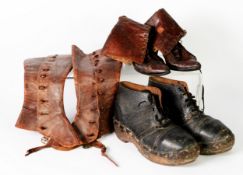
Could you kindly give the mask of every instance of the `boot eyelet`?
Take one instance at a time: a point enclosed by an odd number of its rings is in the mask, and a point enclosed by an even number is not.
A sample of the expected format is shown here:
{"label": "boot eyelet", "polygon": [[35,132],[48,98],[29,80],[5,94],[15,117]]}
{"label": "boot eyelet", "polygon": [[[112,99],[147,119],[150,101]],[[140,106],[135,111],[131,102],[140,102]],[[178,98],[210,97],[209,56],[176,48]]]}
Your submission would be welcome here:
{"label": "boot eyelet", "polygon": [[47,68],[43,68],[42,71],[49,71],[51,69]]}
{"label": "boot eyelet", "polygon": [[39,85],[39,90],[44,90],[48,87],[46,86],[41,85],[40,87]]}

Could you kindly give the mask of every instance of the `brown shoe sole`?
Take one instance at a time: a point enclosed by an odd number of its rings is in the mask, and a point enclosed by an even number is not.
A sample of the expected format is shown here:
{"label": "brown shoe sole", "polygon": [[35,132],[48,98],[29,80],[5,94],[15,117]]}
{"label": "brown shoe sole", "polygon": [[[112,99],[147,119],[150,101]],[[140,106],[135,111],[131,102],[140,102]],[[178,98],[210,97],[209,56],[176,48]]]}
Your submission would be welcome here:
{"label": "brown shoe sole", "polygon": [[130,142],[134,144],[142,155],[151,161],[160,164],[173,166],[177,165],[181,165],[189,163],[195,161],[199,154],[199,146],[197,145],[192,147],[188,147],[188,149],[184,149],[183,151],[173,152],[168,153],[164,154],[159,154],[143,145],[142,145],[132,132],[126,127],[116,120],[114,120],[114,126],[115,132],[117,136],[121,141],[126,142]]}

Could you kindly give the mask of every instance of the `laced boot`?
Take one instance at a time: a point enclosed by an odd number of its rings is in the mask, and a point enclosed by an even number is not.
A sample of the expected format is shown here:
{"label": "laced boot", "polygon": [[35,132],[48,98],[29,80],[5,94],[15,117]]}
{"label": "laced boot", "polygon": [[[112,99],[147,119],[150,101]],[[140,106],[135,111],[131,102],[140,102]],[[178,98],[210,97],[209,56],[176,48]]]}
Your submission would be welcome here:
{"label": "laced boot", "polygon": [[154,87],[138,85],[128,82],[120,82],[118,91],[115,102],[115,109],[114,124],[115,132],[119,139],[125,142],[130,142],[134,144],[143,156],[152,161],[160,164],[173,165],[185,164],[194,161],[198,156],[199,152],[199,148],[194,138],[188,133],[178,126],[174,124],[164,115],[160,100],[161,94],[160,90]]}
{"label": "laced boot", "polygon": [[199,110],[199,108],[196,104],[195,98],[189,91],[186,83],[182,81],[178,81],[164,78],[160,77],[149,77],[149,85],[159,88],[163,94],[162,98],[162,103],[165,114],[174,122],[182,127],[192,134],[197,141],[200,147],[200,153],[208,155],[213,154],[224,152],[231,149],[234,143],[234,136],[230,129],[226,127],[223,123],[215,119],[210,116]]}

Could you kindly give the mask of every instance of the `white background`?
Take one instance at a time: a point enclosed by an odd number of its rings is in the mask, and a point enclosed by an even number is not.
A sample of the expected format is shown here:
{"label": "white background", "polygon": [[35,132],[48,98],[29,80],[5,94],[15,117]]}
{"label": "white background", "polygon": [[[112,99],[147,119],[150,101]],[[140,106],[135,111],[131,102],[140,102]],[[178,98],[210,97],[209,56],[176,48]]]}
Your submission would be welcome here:
{"label": "white background", "polygon": [[[142,175],[163,174],[193,175],[228,174],[239,174],[242,169],[243,155],[243,114],[242,110],[243,88],[243,35],[243,5],[241,0],[132,0],[46,0],[34,1],[30,0],[0,0],[0,56],[1,64],[0,73],[1,77],[0,92],[0,175],[31,175],[56,174],[60,175],[67,174],[77,175],[96,174],[138,174]],[[58,151],[51,149],[44,150],[28,157],[24,157],[25,151],[29,148],[40,145],[40,138],[39,134],[18,129],[14,127],[23,102],[23,60],[32,57],[45,56],[58,53],[70,54],[71,44],[76,44],[87,53],[102,47],[108,34],[120,15],[125,15],[139,22],[145,22],[157,9],[164,7],[188,33],[183,39],[183,43],[190,51],[196,55],[202,64],[204,77],[206,105],[206,112],[222,121],[233,130],[236,136],[236,143],[232,151],[223,154],[212,156],[200,156],[196,162],[184,166],[172,167],[155,164],[142,157],[133,145],[123,143],[113,134],[100,140],[109,147],[108,153],[121,166],[117,168],[100,155],[100,151],[94,148],[87,150],[80,148],[67,152]],[[75,105],[76,101],[72,81],[68,79],[65,91],[65,102],[67,115],[72,117],[75,113]],[[146,76],[140,75],[133,71],[129,73],[123,72],[122,79],[132,80],[139,83],[145,84]]]}

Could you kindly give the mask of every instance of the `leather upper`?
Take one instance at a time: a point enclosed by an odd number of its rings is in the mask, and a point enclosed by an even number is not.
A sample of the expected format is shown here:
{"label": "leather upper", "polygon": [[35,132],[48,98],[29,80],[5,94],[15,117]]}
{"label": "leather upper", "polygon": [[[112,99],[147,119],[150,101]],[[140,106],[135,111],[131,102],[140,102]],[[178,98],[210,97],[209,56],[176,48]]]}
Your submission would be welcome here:
{"label": "leather upper", "polygon": [[160,9],[151,16],[146,23],[146,24],[155,28],[156,34],[153,45],[153,47],[155,51],[159,50],[160,51],[165,55],[167,55],[176,45],[180,40],[186,33],[186,31],[181,28],[176,22],[165,10],[166,9]]}
{"label": "leather upper", "polygon": [[169,54],[163,56],[165,57],[166,63],[172,70],[187,71],[199,70],[201,69],[201,65],[197,60],[195,56],[185,49],[185,47],[180,44],[182,43],[178,43],[172,50]]}
{"label": "leather upper", "polygon": [[102,50],[102,54],[124,63],[131,63],[133,62],[142,64],[144,61],[147,49],[147,45],[149,38],[150,26],[141,24],[130,19],[124,16],[120,17],[117,23],[112,30],[107,39]]}
{"label": "leather upper", "polygon": [[66,116],[64,111],[63,100],[63,95],[64,83],[66,78],[72,67],[72,61],[70,55],[56,55],[48,57],[42,58],[29,59],[25,61],[25,98],[23,108],[21,112],[18,120],[16,126],[24,129],[28,129],[40,132],[41,134],[53,141],[53,145],[58,145],[58,147],[73,148],[81,143],[77,134],[71,125]]}
{"label": "leather upper", "polygon": [[115,119],[132,131],[132,132],[139,141],[142,144],[155,152],[160,154],[164,154],[170,152],[175,152],[183,149],[188,146],[191,146],[195,144],[195,140],[186,132],[178,126],[173,124],[163,113],[163,111],[159,101],[159,97],[153,94],[149,91],[139,91],[133,90],[123,86],[122,83],[120,83],[118,92],[116,97],[115,106]]}
{"label": "leather upper", "polygon": [[73,125],[80,133],[84,140],[88,143],[92,142],[102,135],[109,133],[113,131],[112,123],[113,109],[113,104],[119,81],[121,68],[122,63],[105,56],[100,53],[100,49],[90,54],[85,54],[77,47],[73,45],[73,54],[72,52],[75,84],[77,100],[77,113],[74,119]]}
{"label": "leather upper", "polygon": [[158,53],[153,52],[148,54],[147,53],[144,63],[141,64],[133,63],[135,70],[143,74],[152,75],[165,75],[170,73],[170,69],[169,68],[164,62],[157,54]]}
{"label": "leather upper", "polygon": [[230,140],[234,138],[232,133],[222,122],[207,115],[200,111],[196,105],[194,98],[188,91],[187,87],[183,86],[184,82],[172,80],[176,83],[169,83],[166,78],[156,77],[150,77],[149,82],[149,86],[154,86],[160,88],[162,93],[163,93],[162,102],[164,108],[165,114],[177,124],[181,126],[192,134],[197,140],[201,144],[205,145],[214,143],[222,141],[224,139],[228,139]]}

